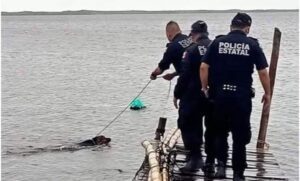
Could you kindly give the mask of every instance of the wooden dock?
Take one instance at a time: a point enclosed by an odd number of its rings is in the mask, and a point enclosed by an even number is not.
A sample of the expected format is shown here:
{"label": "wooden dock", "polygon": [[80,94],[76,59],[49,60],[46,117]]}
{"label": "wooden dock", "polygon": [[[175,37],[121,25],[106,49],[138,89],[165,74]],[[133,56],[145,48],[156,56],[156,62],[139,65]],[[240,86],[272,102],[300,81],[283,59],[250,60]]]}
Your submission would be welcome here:
{"label": "wooden dock", "polygon": [[[226,172],[227,176],[225,179],[215,179],[206,178],[202,170],[196,171],[198,172],[183,173],[179,171],[179,168],[183,167],[186,163],[185,159],[187,152],[184,147],[180,138],[180,130],[174,128],[174,129],[170,131],[166,137],[162,137],[158,141],[158,139],[150,141],[144,141],[142,144],[146,151],[145,160],[133,179],[133,181],[153,180],[154,181],[198,181],[203,180],[208,181],[213,180],[217,181],[222,180],[232,180],[233,174],[231,163],[231,150],[229,150],[229,156],[227,164],[227,168]],[[247,160],[248,166],[244,174],[247,181],[254,181],[277,180],[288,180],[279,166],[273,154],[267,151],[260,149],[259,150],[255,149],[247,148]],[[205,155],[203,152],[203,158],[205,161]]]}
{"label": "wooden dock", "polygon": [[[260,151],[252,149],[247,149],[247,162],[248,166],[245,172],[245,176],[246,180],[289,180],[285,176],[283,172],[280,168],[278,163],[276,161],[273,154],[265,151]],[[229,150],[229,158],[227,164],[227,171],[226,169],[227,179],[211,179],[205,178],[204,174],[201,169],[197,172],[191,173],[180,173],[179,168],[184,166],[185,162],[186,152],[182,144],[177,144],[173,152],[172,161],[174,166],[172,170],[173,180],[179,181],[184,180],[232,180],[233,176],[231,161],[231,150]],[[205,161],[205,155],[204,158]]]}

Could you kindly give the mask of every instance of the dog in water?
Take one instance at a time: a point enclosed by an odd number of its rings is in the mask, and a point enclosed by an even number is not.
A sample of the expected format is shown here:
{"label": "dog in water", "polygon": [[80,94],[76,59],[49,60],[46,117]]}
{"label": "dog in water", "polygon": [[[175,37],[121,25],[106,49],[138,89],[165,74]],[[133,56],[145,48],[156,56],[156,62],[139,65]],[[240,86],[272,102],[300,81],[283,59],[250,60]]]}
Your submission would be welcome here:
{"label": "dog in water", "polygon": [[108,145],[108,144],[111,140],[111,138],[108,138],[102,135],[98,136],[97,136],[91,139],[86,140],[77,144],[80,146],[88,146],[103,145]]}
{"label": "dog in water", "polygon": [[91,139],[86,140],[82,142],[70,145],[65,145],[49,146],[41,148],[35,148],[32,146],[28,146],[30,149],[26,151],[17,152],[7,151],[6,154],[21,154],[22,156],[26,156],[38,153],[49,152],[69,151],[77,151],[85,148],[85,146],[96,146],[98,145],[109,146],[109,144],[111,140],[111,138],[108,138],[102,135],[98,136],[97,136]]}

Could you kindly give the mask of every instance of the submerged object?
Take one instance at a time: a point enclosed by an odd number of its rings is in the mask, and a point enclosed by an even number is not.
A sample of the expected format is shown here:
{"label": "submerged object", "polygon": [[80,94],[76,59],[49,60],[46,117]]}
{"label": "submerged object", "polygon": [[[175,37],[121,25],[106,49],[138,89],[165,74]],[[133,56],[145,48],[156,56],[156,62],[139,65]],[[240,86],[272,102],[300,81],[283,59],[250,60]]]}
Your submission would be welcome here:
{"label": "submerged object", "polygon": [[135,99],[131,102],[130,109],[135,110],[137,110],[142,109],[147,107],[145,106],[144,106],[143,102],[139,99],[137,98]]}

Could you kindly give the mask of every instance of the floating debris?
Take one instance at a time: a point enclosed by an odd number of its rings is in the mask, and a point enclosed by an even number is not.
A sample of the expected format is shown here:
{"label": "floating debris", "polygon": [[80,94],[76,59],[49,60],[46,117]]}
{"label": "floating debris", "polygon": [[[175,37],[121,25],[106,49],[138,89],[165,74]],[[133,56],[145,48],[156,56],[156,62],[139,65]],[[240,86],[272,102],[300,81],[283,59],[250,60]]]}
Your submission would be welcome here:
{"label": "floating debris", "polygon": [[135,110],[139,110],[147,107],[145,106],[144,106],[143,102],[139,99],[137,98],[135,99],[131,102],[130,109]]}

